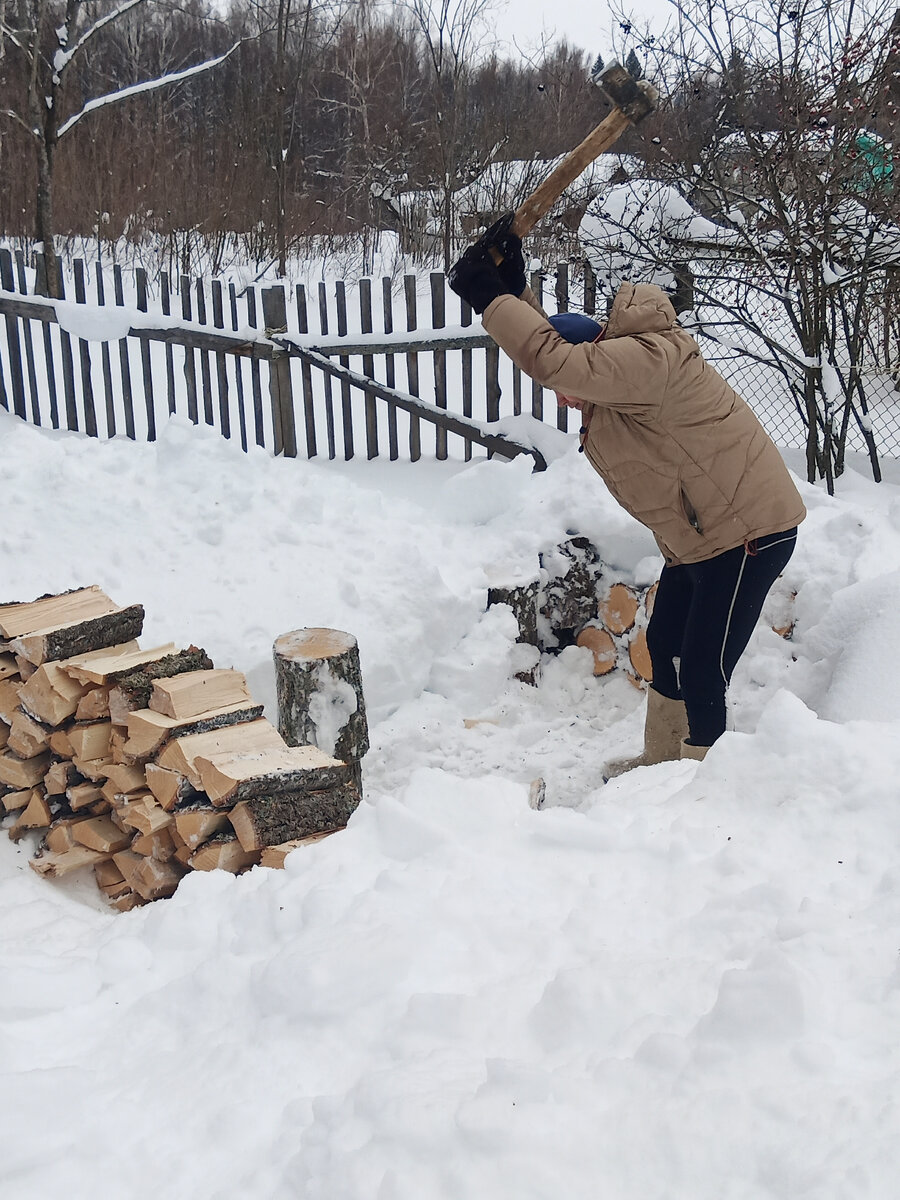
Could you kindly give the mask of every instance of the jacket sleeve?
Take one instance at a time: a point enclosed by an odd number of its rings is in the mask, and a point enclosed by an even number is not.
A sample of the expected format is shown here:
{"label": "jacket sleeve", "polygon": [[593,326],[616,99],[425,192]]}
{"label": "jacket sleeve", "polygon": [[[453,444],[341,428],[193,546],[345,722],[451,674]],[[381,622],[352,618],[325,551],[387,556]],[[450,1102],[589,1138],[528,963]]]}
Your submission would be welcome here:
{"label": "jacket sleeve", "polygon": [[633,335],[596,343],[570,344],[531,305],[507,294],[496,299],[489,305],[482,318],[484,328],[522,370],[537,382],[560,393],[637,416],[658,412],[666,390],[669,365],[663,344],[655,337]]}

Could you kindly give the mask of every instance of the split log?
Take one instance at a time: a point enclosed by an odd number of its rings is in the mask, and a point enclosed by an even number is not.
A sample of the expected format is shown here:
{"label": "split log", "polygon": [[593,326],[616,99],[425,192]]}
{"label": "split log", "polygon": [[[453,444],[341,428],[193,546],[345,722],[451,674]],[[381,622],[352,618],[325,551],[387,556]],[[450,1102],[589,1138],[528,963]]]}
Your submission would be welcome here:
{"label": "split log", "polygon": [[143,767],[115,763],[106,768],[106,781],[114,790],[114,795],[127,795],[147,788],[146,772]]}
{"label": "split log", "polygon": [[67,660],[59,665],[74,679],[84,685],[107,686],[149,664],[176,653],[175,643],[170,643],[142,651],[135,642]]}
{"label": "split log", "polygon": [[576,638],[576,644],[591,650],[593,657],[593,675],[598,676],[603,676],[615,669],[617,661],[617,649],[611,634],[605,629],[589,626],[581,631]]}
{"label": "split log", "polygon": [[111,906],[121,912],[127,912],[137,907],[140,907],[147,903],[136,891],[127,891],[115,898],[111,898]]}
{"label": "split log", "polygon": [[93,817],[74,826],[72,832],[76,842],[90,849],[112,854],[126,848],[131,843],[131,834],[120,830],[108,817]]}
{"label": "split log", "polygon": [[44,838],[43,847],[53,853],[62,853],[78,845],[74,836],[74,826],[91,818],[87,816],[78,816],[76,817],[66,817],[54,821],[49,828]]}
{"label": "split log", "polygon": [[127,733],[122,725],[111,724],[109,753],[115,764],[120,765],[138,765],[134,757],[126,752],[125,747],[127,740]]}
{"label": "split log", "polygon": [[40,792],[40,788],[30,788],[23,790],[6,790],[0,786],[0,805],[7,814],[27,808],[36,792]]}
{"label": "split log", "polygon": [[617,583],[612,586],[600,609],[600,618],[605,626],[614,634],[623,634],[633,627],[637,614],[639,606],[638,600],[634,593],[623,583]]}
{"label": "split log", "polygon": [[99,800],[103,798],[102,789],[94,782],[83,782],[66,788],[65,793],[71,809],[77,811],[88,808]]}
{"label": "split log", "polygon": [[154,680],[171,677],[188,672],[212,669],[214,664],[203,649],[192,646],[177,653],[164,656],[136,670],[117,678],[116,682],[110,693],[110,716],[113,723],[126,724],[128,712],[148,708]]}
{"label": "split log", "polygon": [[80,699],[74,715],[77,721],[94,721],[109,717],[109,688],[100,686],[92,688]]}
{"label": "split log", "polygon": [[151,795],[135,800],[129,800],[117,807],[116,813],[120,821],[129,828],[137,831],[143,835],[152,835],[173,824],[173,816],[162,808]]}
{"label": "split log", "polygon": [[110,759],[83,759],[77,756],[72,761],[77,770],[87,779],[94,781],[101,785],[106,778],[106,769],[112,764]]}
{"label": "split log", "polygon": [[203,843],[226,828],[230,829],[228,812],[208,806],[197,806],[177,811],[174,815],[174,826],[181,840],[192,852]]}
{"label": "split log", "polygon": [[57,729],[52,732],[49,742],[49,747],[52,753],[62,758],[72,759],[74,751],[68,736],[68,731],[65,729]]}
{"label": "split log", "polygon": [[30,663],[20,655],[15,655],[14,657],[20,678],[24,681],[28,679],[33,674],[36,669],[34,665]]}
{"label": "split log", "polygon": [[33,789],[32,797],[27,806],[20,814],[9,830],[9,838],[16,843],[27,830],[44,829],[49,827],[53,819],[49,803],[42,789]]}
{"label": "split log", "polygon": [[61,760],[49,766],[44,777],[44,785],[48,794],[52,796],[64,795],[70,787],[83,782],[83,778],[70,760]]}
{"label": "split log", "polygon": [[113,646],[138,637],[143,627],[144,610],[142,605],[134,605],[89,619],[47,628],[17,637],[10,642],[11,648],[37,667],[47,662],[70,658],[88,652]]}
{"label": "split log", "polygon": [[11,641],[18,636],[62,625],[77,623],[117,611],[118,607],[96,584],[89,587],[52,595],[46,595],[34,601],[10,603],[0,606],[0,637]]}
{"label": "split log", "polygon": [[113,855],[113,860],[131,887],[143,900],[148,901],[166,898],[173,895],[184,873],[184,868],[174,860],[165,863],[139,855],[130,850],[123,850]]}
{"label": "split log", "polygon": [[134,852],[146,857],[151,857],[161,862],[167,862],[175,856],[176,847],[170,829],[164,829],[152,834],[140,835],[134,838],[130,847]]}
{"label": "split log", "polygon": [[112,726],[108,720],[85,724],[77,724],[68,730],[68,736],[74,752],[73,759],[103,760],[109,757],[110,751],[110,737]]}
{"label": "split log", "polygon": [[254,752],[270,749],[284,748],[285,744],[278,732],[266,719],[262,718],[255,721],[233,725],[208,732],[191,734],[171,739],[163,748],[157,759],[158,765],[169,768],[187,777],[198,790],[203,790],[195,760],[199,757],[208,758],[216,754]]}
{"label": "split log", "polygon": [[0,717],[6,725],[11,726],[14,714],[20,706],[20,697],[25,684],[16,676],[11,678],[0,680]]}
{"label": "split log", "polygon": [[306,628],[279,636],[274,645],[279,732],[290,746],[313,745],[335,758],[347,763],[359,763],[369,748],[368,732],[357,641],[353,635],[332,629]]}
{"label": "split log", "polygon": [[111,858],[103,861],[95,865],[94,872],[99,887],[104,888],[124,883],[124,876]]}
{"label": "split log", "polygon": [[210,669],[183,674],[173,678],[154,680],[148,708],[169,718],[184,719],[195,717],[228,707],[252,705],[252,698],[248,689],[245,676],[239,671],[227,669]]}
{"label": "split log", "polygon": [[44,751],[49,749],[50,733],[47,727],[36,721],[23,711],[20,710],[13,714],[13,718],[8,739],[8,748],[23,758],[31,758]]}
{"label": "split log", "polygon": [[149,762],[146,769],[147,786],[165,811],[171,811],[181,804],[193,802],[200,793],[185,775]]}
{"label": "split log", "polygon": [[180,836],[174,826],[169,832],[175,847],[174,857],[183,865],[187,867],[191,856],[195,851],[188,846]]}
{"label": "split log", "polygon": [[357,782],[357,764],[347,764],[336,760],[314,746],[282,747],[256,752],[234,754],[228,751],[210,756],[197,756],[195,763],[202,788],[216,807],[229,807],[241,800],[257,796],[286,792],[324,791],[336,787]]}
{"label": "split log", "polygon": [[58,663],[45,663],[21,687],[19,694],[19,704],[33,717],[48,725],[55,727],[74,715],[81,700],[88,690],[88,686],[80,683],[67,674]]}
{"label": "split log", "polygon": [[275,846],[268,846],[261,851],[260,866],[276,869],[282,869],[286,858],[292,851],[305,845],[310,845],[330,836],[337,830],[318,833],[302,838],[293,839]]}
{"label": "split log", "polygon": [[256,850],[313,834],[329,832],[343,828],[360,802],[360,794],[356,783],[348,783],[321,792],[307,791],[263,795],[239,803],[230,812],[230,820],[244,850]]}
{"label": "split log", "polygon": [[263,712],[263,705],[236,704],[189,718],[174,718],[149,709],[138,710],[127,715],[128,737],[125,746],[126,753],[135,758],[145,758],[156,753],[161,746],[171,737],[216,730],[230,725],[244,723],[259,719]]}
{"label": "split log", "polygon": [[236,874],[249,867],[258,864],[260,857],[259,851],[246,851],[235,837],[220,836],[206,842],[192,854],[188,864],[193,870],[208,871],[219,869]]}
{"label": "split log", "polygon": [[0,655],[0,681],[4,680],[10,677],[18,674],[18,667],[15,660],[15,656],[7,652],[2,652]]}
{"label": "split log", "polygon": [[3,749],[8,743],[9,735],[11,726],[1,719],[0,720],[0,749]]}
{"label": "split log", "polygon": [[115,883],[106,885],[98,885],[99,889],[109,900],[114,901],[122,897],[135,895],[128,883],[123,879]]}
{"label": "split log", "polygon": [[23,789],[32,787],[41,781],[49,768],[51,759],[49,752],[45,752],[27,759],[23,759],[9,750],[0,753],[0,783],[16,789]]}
{"label": "split log", "polygon": [[648,683],[652,681],[652,665],[647,644],[646,630],[642,628],[635,634],[630,643],[628,652],[630,661],[637,676],[644,681]]}
{"label": "split log", "polygon": [[60,878],[76,870],[89,866],[95,867],[107,857],[101,852],[82,846],[77,846],[60,853],[44,853],[29,862],[31,869],[42,876],[50,878]]}

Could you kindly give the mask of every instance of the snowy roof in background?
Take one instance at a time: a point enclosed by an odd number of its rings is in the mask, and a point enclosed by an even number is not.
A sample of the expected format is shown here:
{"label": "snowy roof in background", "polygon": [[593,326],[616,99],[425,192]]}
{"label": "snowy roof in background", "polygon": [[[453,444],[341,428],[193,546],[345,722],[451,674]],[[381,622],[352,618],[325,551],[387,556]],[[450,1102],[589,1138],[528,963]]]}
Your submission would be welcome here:
{"label": "snowy roof in background", "polygon": [[[456,193],[458,207],[463,211],[478,212],[489,210],[497,206],[497,197],[510,198],[524,194],[536,187],[563,161],[564,154],[551,159],[493,161],[473,182]],[[563,193],[564,198],[583,200],[590,198],[620,170],[633,177],[643,171],[643,161],[632,155],[606,153],[593,161]]]}

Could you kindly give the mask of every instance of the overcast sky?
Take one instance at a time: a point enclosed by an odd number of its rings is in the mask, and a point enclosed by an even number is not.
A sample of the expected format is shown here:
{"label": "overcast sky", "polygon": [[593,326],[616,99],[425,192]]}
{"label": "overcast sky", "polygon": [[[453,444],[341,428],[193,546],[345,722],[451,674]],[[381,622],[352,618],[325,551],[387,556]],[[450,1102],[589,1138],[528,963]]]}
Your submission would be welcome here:
{"label": "overcast sky", "polygon": [[[542,34],[557,38],[565,37],[570,43],[585,50],[593,57],[599,52],[608,58],[612,43],[611,31],[617,22],[605,0],[495,0],[496,5],[489,21],[500,39],[512,47],[515,42],[524,50],[532,50],[540,44]],[[621,4],[616,0],[615,9],[627,11],[638,26],[643,27],[647,21],[660,30],[673,10],[667,0],[622,0]]]}

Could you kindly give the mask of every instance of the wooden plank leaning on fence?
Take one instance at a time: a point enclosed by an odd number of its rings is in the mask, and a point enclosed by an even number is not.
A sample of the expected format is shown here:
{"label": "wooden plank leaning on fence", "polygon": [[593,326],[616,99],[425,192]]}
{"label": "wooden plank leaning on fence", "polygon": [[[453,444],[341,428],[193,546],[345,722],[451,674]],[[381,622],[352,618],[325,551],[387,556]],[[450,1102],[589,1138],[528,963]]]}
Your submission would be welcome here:
{"label": "wooden plank leaning on fence", "polygon": [[[248,341],[239,336],[206,328],[132,326],[120,341],[123,346],[127,337],[137,338],[142,345],[155,341],[208,355],[234,354],[270,363],[270,397],[275,438],[274,453],[292,457],[298,453],[290,361],[293,356],[322,371],[328,384],[335,379],[348,398],[355,387],[368,397],[386,402],[389,412],[406,411],[417,431],[422,420],[463,438],[465,443],[483,446],[489,453],[511,458],[524,453],[534,458],[535,470],[544,470],[547,464],[538,449],[486,428],[468,416],[461,416],[341,365],[355,354],[369,360],[378,355],[404,354],[415,358],[418,354],[437,351],[485,349],[487,354],[488,413],[498,415],[497,349],[487,334],[456,334],[405,339],[400,335],[385,335],[385,341],[344,338],[311,347],[279,338],[286,327],[286,301],[283,287],[263,290],[263,315],[268,340]],[[0,296],[0,317],[40,321],[46,329],[58,322],[56,303],[6,293]],[[338,356],[342,362],[334,364],[328,355]],[[130,376],[125,367],[123,381]]]}
{"label": "wooden plank leaning on fence", "polygon": [[490,455],[496,454],[509,459],[528,453],[534,460],[534,471],[546,470],[546,461],[538,449],[518,442],[502,434],[487,431],[475,421],[450,413],[412,395],[381,385],[376,381],[333,362],[323,354],[292,343],[289,353],[308,360],[313,365],[336,378],[349,388],[354,387],[394,404],[410,413],[413,417],[425,420],[446,432],[454,433],[487,449]]}

